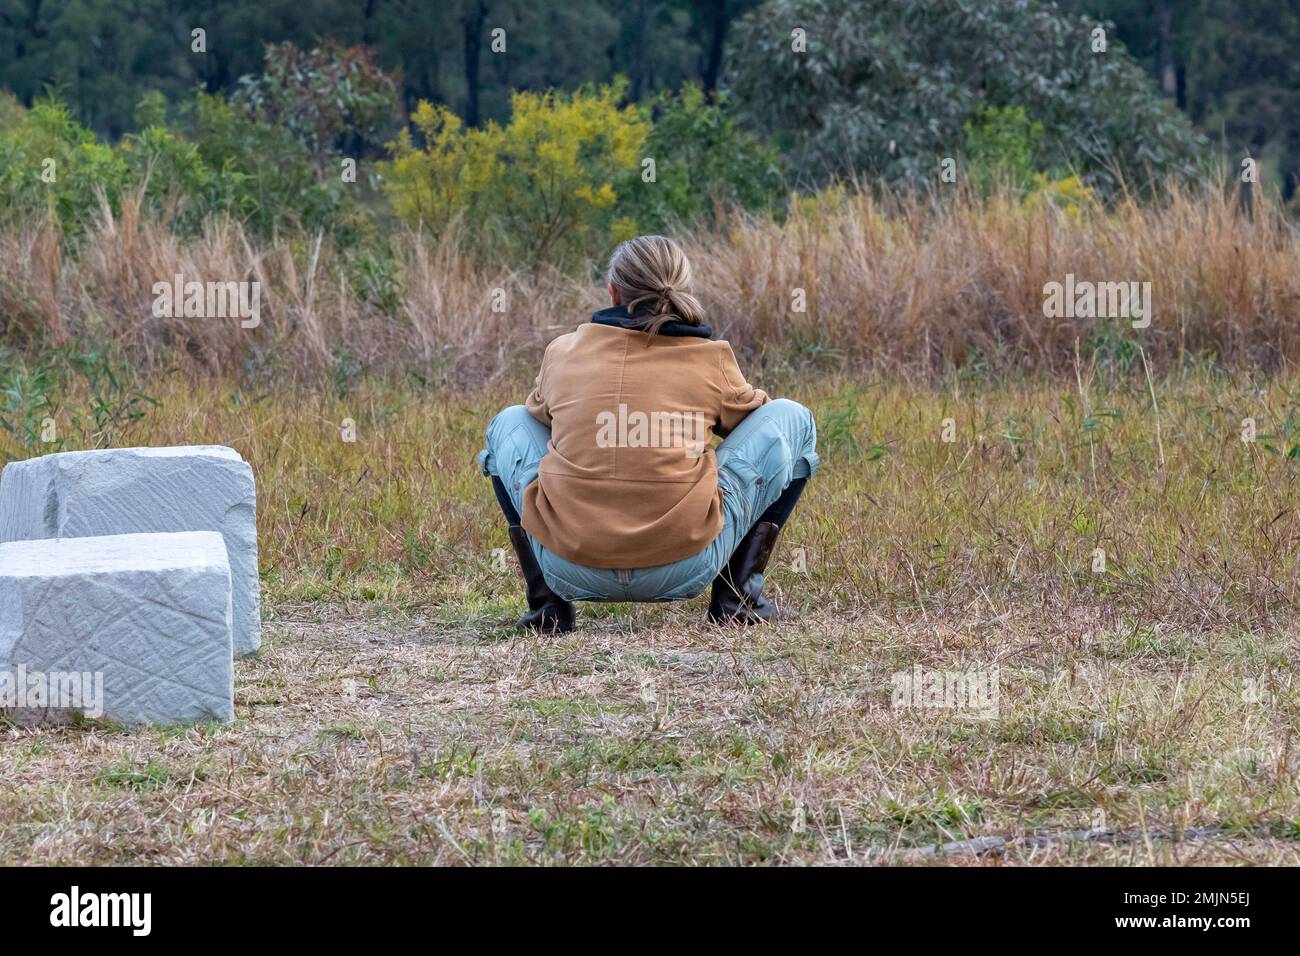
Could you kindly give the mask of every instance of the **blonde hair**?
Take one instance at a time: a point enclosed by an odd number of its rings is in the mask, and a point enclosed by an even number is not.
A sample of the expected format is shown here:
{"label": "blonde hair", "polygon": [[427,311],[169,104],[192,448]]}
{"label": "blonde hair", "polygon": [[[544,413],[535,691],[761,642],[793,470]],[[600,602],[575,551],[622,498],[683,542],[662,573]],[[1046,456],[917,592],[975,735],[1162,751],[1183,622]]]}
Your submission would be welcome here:
{"label": "blonde hair", "polygon": [[703,306],[691,291],[693,278],[690,264],[680,246],[670,238],[658,235],[643,235],[623,242],[616,248],[608,263],[607,282],[613,286],[630,316],[640,305],[651,304],[653,317],[646,323],[645,330],[654,335],[666,322],[677,320],[693,326],[702,325],[704,318]]}

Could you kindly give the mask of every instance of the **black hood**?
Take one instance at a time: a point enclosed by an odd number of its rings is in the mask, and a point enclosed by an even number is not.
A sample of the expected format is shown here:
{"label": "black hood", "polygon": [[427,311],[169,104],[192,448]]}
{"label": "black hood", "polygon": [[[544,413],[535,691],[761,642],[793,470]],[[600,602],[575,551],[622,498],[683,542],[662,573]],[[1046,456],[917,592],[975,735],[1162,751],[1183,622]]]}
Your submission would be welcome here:
{"label": "black hood", "polygon": [[[636,313],[629,315],[625,306],[613,306],[593,312],[592,323],[636,331],[645,331],[646,326],[655,316],[647,309],[638,309]],[[697,337],[711,339],[714,332],[708,324],[693,325],[674,319],[666,322],[658,329],[657,334],[667,336]]]}

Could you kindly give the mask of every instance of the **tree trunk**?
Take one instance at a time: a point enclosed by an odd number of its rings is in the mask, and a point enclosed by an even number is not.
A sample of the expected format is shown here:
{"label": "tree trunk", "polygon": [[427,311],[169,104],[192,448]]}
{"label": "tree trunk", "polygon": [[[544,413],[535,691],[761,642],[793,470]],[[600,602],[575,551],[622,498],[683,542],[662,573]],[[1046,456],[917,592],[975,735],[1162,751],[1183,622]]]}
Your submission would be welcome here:
{"label": "tree trunk", "polygon": [[1162,92],[1171,98],[1177,96],[1177,77],[1174,59],[1173,40],[1173,6],[1171,0],[1159,0],[1156,11],[1156,19],[1158,35],[1157,60],[1157,73]]}
{"label": "tree trunk", "polygon": [[721,70],[726,36],[730,21],[727,10],[728,0],[713,0],[709,3],[707,24],[709,29],[708,44],[705,54],[701,78],[704,91],[711,96],[717,89]]}
{"label": "tree trunk", "polygon": [[487,0],[473,0],[463,20],[465,49],[465,66],[466,98],[464,114],[465,124],[470,127],[478,127],[480,120],[479,96],[480,92],[480,67],[482,35],[488,12]]}
{"label": "tree trunk", "polygon": [[362,42],[368,46],[376,45],[377,36],[375,25],[375,21],[379,0],[366,0],[363,12],[363,19]]}
{"label": "tree trunk", "polygon": [[629,98],[634,101],[639,101],[646,91],[649,84],[648,76],[649,68],[649,54],[652,43],[651,36],[651,24],[652,14],[649,0],[638,0],[633,19],[633,54],[629,78]]}

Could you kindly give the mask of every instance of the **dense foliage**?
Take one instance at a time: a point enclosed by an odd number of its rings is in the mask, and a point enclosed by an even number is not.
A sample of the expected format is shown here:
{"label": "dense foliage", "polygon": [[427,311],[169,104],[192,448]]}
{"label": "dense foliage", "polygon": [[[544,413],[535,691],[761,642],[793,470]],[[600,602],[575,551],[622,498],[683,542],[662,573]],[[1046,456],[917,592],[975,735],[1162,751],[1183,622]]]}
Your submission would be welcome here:
{"label": "dense foliage", "polygon": [[[373,65],[391,77],[403,112],[412,113],[420,100],[447,107],[473,127],[488,119],[508,121],[514,90],[575,89],[627,75],[629,98],[641,103],[695,81],[710,95],[729,86],[722,67],[724,49],[749,72],[773,67],[766,80],[778,91],[785,60],[755,51],[737,21],[759,5],[758,0],[659,0],[653,3],[612,0],[377,0],[258,0],[254,3],[198,0],[3,0],[0,4],[0,83],[28,107],[52,89],[80,123],[113,141],[135,128],[140,97],[157,90],[173,103],[189,102],[197,84],[210,94],[232,94],[263,69],[267,45],[317,50],[329,40],[348,48],[362,44],[373,52]],[[825,73],[828,86],[858,83],[865,65],[883,82],[911,64],[919,91],[901,90],[904,100],[934,107],[954,77],[1008,75],[1012,89],[982,91],[976,102],[949,102],[925,137],[883,129],[884,141],[928,153],[937,135],[947,156],[977,107],[1020,105],[1052,131],[1057,115],[1044,115],[1023,97],[1059,99],[1057,90],[1036,90],[1024,62],[1046,48],[1037,72],[1048,77],[1063,61],[1048,22],[1079,25],[1078,13],[1105,21],[1112,53],[1117,39],[1156,82],[1161,95],[1224,146],[1234,163],[1247,154],[1259,158],[1289,200],[1300,182],[1300,10],[1293,0],[1058,0],[1033,3],[842,0],[836,3],[767,3],[759,18],[779,34],[770,54],[787,51],[790,30],[804,28],[812,39],[808,65]],[[1144,108],[1129,120],[1103,123],[1096,138],[1066,144],[1070,160],[1082,149],[1168,139],[1145,129],[1147,120],[1164,118]],[[1103,78],[1123,106],[1149,85],[1113,66]],[[828,135],[820,112],[792,123],[796,132],[805,119],[819,139]],[[366,142],[372,150],[393,134],[388,130]],[[204,50],[195,51],[193,31],[204,30]],[[838,29],[828,45],[822,26]],[[917,118],[903,110],[904,126]]]}
{"label": "dense foliage", "polygon": [[489,122],[477,130],[468,128],[451,111],[422,102],[411,119],[423,144],[417,146],[406,129],[392,145],[394,161],[384,164],[386,187],[397,213],[410,223],[440,232],[453,222],[468,219],[475,225],[468,238],[482,249],[499,249],[515,261],[535,265],[549,261],[567,262],[594,249],[593,237],[624,238],[634,233],[633,225],[615,220],[616,184],[639,160],[650,127],[634,108],[619,105],[621,85],[573,93],[516,93],[511,120],[505,125]]}
{"label": "dense foliage", "polygon": [[1158,96],[1142,70],[1116,43],[1094,53],[1093,21],[1062,15],[1052,4],[1033,0],[919,0],[906,4],[882,0],[845,4],[824,0],[772,0],[745,18],[738,27],[732,65],[737,98],[751,126],[777,136],[807,179],[863,172],[920,186],[937,182],[940,160],[961,154],[965,125],[988,108],[1020,107],[1044,129],[1035,150],[1035,166],[1049,170],[1077,170],[1105,189],[1192,176],[1204,145],[1185,118]]}
{"label": "dense foliage", "polygon": [[[619,73],[629,78],[629,95],[638,100],[694,80],[710,90],[718,87],[723,48],[732,22],[758,0],[661,0],[655,3],[595,0],[305,0],[1,0],[0,5],[0,84],[29,104],[55,85],[83,124],[114,139],[131,129],[136,102],[149,90],[160,90],[172,101],[187,100],[197,84],[210,93],[235,91],[243,78],[261,71],[265,45],[289,43],[308,51],[327,37],[347,47],[363,44],[375,52],[376,64],[397,82],[403,109],[412,112],[420,100],[446,105],[474,125],[485,119],[508,120],[514,89],[574,89],[588,83],[608,83]],[[493,50],[493,30],[503,30],[504,52]],[[195,29],[204,30],[204,51],[193,50]]]}
{"label": "dense foliage", "polygon": [[[669,231],[724,254],[737,235],[815,235],[869,198],[883,209],[906,208],[927,188],[955,181],[959,208],[1012,222],[1048,220],[1094,230],[1159,185],[1166,203],[1195,194],[1217,211],[1240,208],[1218,179],[1199,174],[1217,155],[1178,108],[1224,122],[1228,140],[1247,129],[1274,172],[1287,168],[1286,84],[1293,73],[1255,12],[1241,18],[1241,34],[1264,59],[1256,72],[1229,70],[1236,34],[1220,26],[1230,5],[1202,0],[1171,14],[1159,48],[1125,52],[1125,30],[1087,18],[1094,6],[1131,22],[1131,1],[1053,4],[1047,0],[772,0],[642,4],[632,13],[613,3],[452,2],[431,10],[390,0],[370,0],[361,13],[338,0],[226,5],[138,0],[135,20],[96,0],[0,2],[0,250],[0,341],[19,348],[97,335],[111,324],[214,368],[246,359],[246,339],[208,338],[146,316],[150,282],[180,270],[264,282],[268,307],[312,367],[360,368],[414,329],[422,362],[443,362],[447,323],[483,307],[482,290],[535,282],[585,282],[616,241],[638,232]],[[730,295],[750,307],[771,289],[767,254],[755,258]],[[326,275],[339,322],[374,322],[342,345],[327,336],[321,282]],[[767,302],[755,341],[771,341],[789,303]],[[826,355],[823,329],[801,330],[797,349]],[[1256,115],[1229,88],[1240,81],[1269,105]],[[1214,68],[1189,65],[1187,56],[1213,40]],[[875,246],[850,246],[849,254],[878,268]],[[918,221],[911,212],[892,219],[887,236]],[[787,276],[789,287],[816,290],[812,276]],[[823,269],[820,248],[800,260],[801,268]],[[443,33],[421,50],[410,45],[435,27]],[[269,345],[256,358],[268,367],[279,359]],[[1283,15],[1278,36],[1291,37],[1294,17]],[[982,272],[966,288],[986,289],[992,280]],[[1196,22],[1204,43],[1186,35],[1183,23]],[[448,43],[461,66],[452,84]],[[1210,74],[1226,85],[1210,97]],[[1282,180],[1264,180],[1266,200]]]}
{"label": "dense foliage", "polygon": [[496,253],[515,264],[566,263],[601,253],[618,240],[644,231],[696,225],[722,210],[775,210],[784,192],[781,163],[776,150],[741,130],[724,107],[707,99],[699,88],[688,85],[678,97],[662,96],[644,110],[625,105],[626,82],[588,88],[572,93],[516,93],[510,122],[470,128],[452,111],[422,101],[411,118],[414,134],[405,128],[389,146],[394,159],[381,164],[385,189],[399,218],[440,235],[455,223],[473,223],[465,239],[482,254]]}
{"label": "dense foliage", "polygon": [[1300,56],[1300,6],[1292,0],[1059,0],[1061,6],[1110,21],[1114,32],[1156,79],[1162,94],[1179,107],[1201,129],[1223,146],[1235,166],[1245,154],[1257,158],[1290,203],[1300,192]]}
{"label": "dense foliage", "polygon": [[333,42],[308,50],[300,50],[290,43],[267,46],[262,74],[242,77],[233,102],[259,121],[286,131],[309,152],[320,167],[330,157],[348,149],[354,154],[378,145],[396,115],[396,83],[376,65],[373,52],[364,46],[345,48]]}
{"label": "dense foliage", "polygon": [[124,190],[142,190],[147,209],[168,219],[180,234],[191,235],[212,215],[227,215],[265,234],[283,225],[351,232],[360,224],[338,164],[345,148],[360,149],[395,120],[395,89],[392,79],[376,68],[368,51],[328,45],[304,51],[286,45],[267,48],[263,73],[245,77],[233,96],[198,92],[192,100],[172,104],[157,90],[142,95],[133,112],[136,131],[108,144],[78,122],[64,101],[47,96],[26,110],[6,93],[0,101],[0,218],[14,222],[31,220],[49,211],[65,232],[74,236],[85,229],[102,205],[117,211]]}
{"label": "dense foliage", "polygon": [[738,208],[754,211],[778,209],[785,192],[784,166],[776,148],[739,127],[724,98],[710,100],[698,86],[687,85],[678,96],[660,95],[653,104],[654,123],[645,146],[645,156],[654,159],[654,183],[644,183],[644,177],[639,175],[626,195],[627,212],[641,230],[663,230],[712,218],[715,211]]}

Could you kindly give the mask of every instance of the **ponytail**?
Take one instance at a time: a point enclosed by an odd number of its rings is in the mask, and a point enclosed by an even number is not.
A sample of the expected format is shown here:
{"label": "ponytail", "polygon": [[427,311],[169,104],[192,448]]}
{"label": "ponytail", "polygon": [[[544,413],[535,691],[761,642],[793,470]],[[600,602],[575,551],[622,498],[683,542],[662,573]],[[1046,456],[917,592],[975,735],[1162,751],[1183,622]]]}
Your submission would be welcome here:
{"label": "ponytail", "polygon": [[692,272],[690,264],[680,246],[672,239],[657,235],[646,235],[624,241],[616,248],[609,262],[607,280],[618,292],[630,315],[640,308],[649,306],[650,316],[644,330],[653,335],[667,322],[676,320],[695,327],[704,323],[704,309],[692,291]]}

